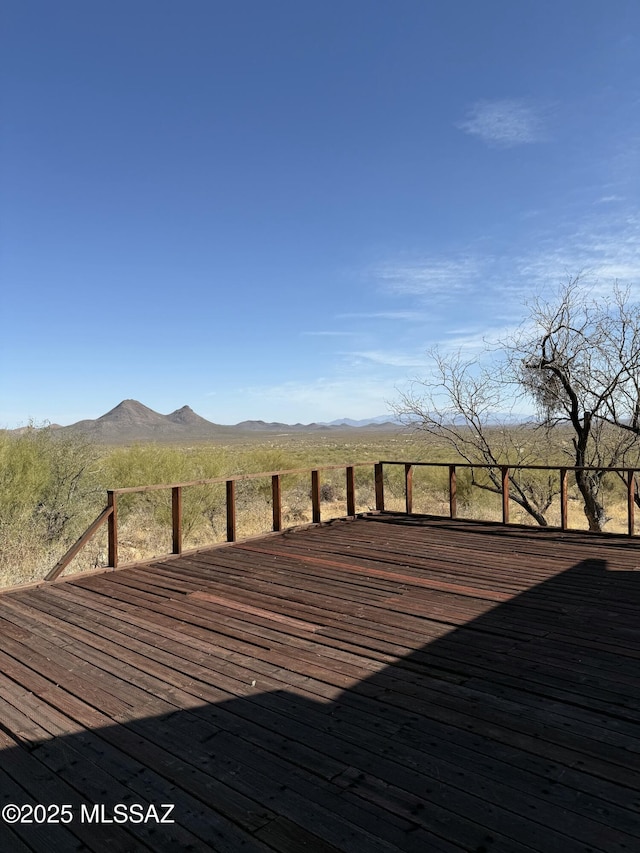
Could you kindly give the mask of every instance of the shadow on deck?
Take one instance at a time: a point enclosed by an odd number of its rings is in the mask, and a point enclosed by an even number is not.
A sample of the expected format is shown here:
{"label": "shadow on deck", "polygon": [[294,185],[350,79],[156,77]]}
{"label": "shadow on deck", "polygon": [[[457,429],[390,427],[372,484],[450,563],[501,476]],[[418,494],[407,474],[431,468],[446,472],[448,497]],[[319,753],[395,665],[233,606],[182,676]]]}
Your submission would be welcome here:
{"label": "shadow on deck", "polygon": [[[0,790],[3,803],[70,804],[69,824],[0,824],[1,849],[48,851],[279,851],[285,853],[474,851],[478,853],[629,851],[640,849],[639,554],[628,540],[396,516],[390,514],[234,546],[0,596]],[[169,823],[116,822],[115,803],[141,804],[133,819],[153,805],[174,804]],[[88,823],[94,804],[103,804],[106,824]]]}

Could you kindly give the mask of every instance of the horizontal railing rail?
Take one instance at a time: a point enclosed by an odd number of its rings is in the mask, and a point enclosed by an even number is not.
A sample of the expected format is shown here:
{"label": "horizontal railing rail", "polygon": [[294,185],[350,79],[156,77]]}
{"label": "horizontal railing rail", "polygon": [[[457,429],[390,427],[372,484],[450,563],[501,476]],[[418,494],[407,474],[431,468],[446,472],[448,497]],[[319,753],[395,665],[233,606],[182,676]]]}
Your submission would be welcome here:
{"label": "horizontal railing rail", "polygon": [[568,530],[568,477],[570,472],[587,471],[619,474],[627,485],[627,534],[632,537],[635,531],[635,507],[637,491],[636,469],[628,467],[566,466],[558,465],[507,465],[480,463],[383,460],[379,462],[362,462],[280,470],[192,480],[178,483],[125,487],[107,490],[107,505],[77,541],[48,573],[45,580],[52,581],[59,577],[79,552],[93,537],[105,523],[108,527],[108,568],[118,567],[118,500],[120,496],[171,489],[172,554],[183,553],[183,529],[182,508],[183,490],[191,487],[225,484],[226,541],[230,543],[237,541],[236,482],[271,477],[272,532],[283,532],[282,497],[282,477],[289,475],[310,475],[312,524],[321,523],[321,472],[344,469],[346,476],[346,514],[344,518],[355,517],[356,511],[355,468],[374,467],[375,512],[385,512],[385,466],[404,466],[405,514],[413,514],[413,472],[416,467],[446,468],[448,472],[449,518],[457,518],[457,471],[461,469],[500,470],[500,489],[503,524],[510,524],[510,486],[512,473],[525,470],[557,472],[559,479],[560,513],[560,530]]}
{"label": "horizontal railing rail", "polygon": [[448,467],[453,464],[456,468],[479,469],[499,469],[505,467],[511,470],[539,470],[554,471],[565,470],[569,472],[574,471],[587,471],[617,473],[625,473],[629,471],[640,471],[640,469],[628,466],[571,466],[558,464],[550,465],[535,464],[531,465],[494,463],[438,462],[383,460],[378,464],[385,465],[410,465],[414,467]]}

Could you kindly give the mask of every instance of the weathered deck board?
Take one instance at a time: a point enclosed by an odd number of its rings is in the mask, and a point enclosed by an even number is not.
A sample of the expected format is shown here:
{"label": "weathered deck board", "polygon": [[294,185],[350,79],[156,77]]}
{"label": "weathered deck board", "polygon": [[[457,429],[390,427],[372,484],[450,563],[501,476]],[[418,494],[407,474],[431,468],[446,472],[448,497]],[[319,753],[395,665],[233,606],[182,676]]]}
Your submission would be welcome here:
{"label": "weathered deck board", "polygon": [[15,850],[181,850],[382,853],[386,851],[607,852],[640,849],[640,550],[631,540],[384,514],[28,589],[0,595],[0,788],[4,802],[89,803],[175,803],[176,825],[88,825],[75,820],[68,826],[0,826],[0,844]]}

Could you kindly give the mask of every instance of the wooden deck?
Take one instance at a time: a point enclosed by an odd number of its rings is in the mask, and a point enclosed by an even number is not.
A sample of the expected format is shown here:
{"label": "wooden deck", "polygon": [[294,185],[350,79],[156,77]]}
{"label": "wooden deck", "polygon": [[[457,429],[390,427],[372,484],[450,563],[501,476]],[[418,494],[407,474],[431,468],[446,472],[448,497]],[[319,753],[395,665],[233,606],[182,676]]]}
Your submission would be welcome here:
{"label": "wooden deck", "polygon": [[[640,546],[631,540],[383,514],[6,594],[0,597],[0,804],[70,804],[70,824],[0,825],[0,849],[10,851],[280,851],[284,853],[366,853],[439,851],[577,853],[640,850]],[[153,805],[174,804],[172,824],[147,823],[89,823],[94,804],[105,805],[104,816],[113,820],[115,803]]]}

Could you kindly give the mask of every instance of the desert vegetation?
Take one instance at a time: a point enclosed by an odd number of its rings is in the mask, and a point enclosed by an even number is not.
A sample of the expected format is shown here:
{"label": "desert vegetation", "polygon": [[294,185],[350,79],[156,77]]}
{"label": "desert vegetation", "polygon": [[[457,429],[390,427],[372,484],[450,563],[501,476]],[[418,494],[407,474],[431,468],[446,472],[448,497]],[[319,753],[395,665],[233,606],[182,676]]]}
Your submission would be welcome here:
{"label": "desert vegetation", "polygon": [[[405,430],[381,434],[363,430],[277,437],[254,436],[227,443],[206,443],[181,446],[148,443],[111,447],[94,444],[81,436],[59,435],[55,429],[31,427],[20,434],[0,433],[0,585],[7,586],[41,579],[106,505],[106,489],[214,478],[249,473],[368,462],[372,465],[356,469],[356,510],[363,513],[375,507],[373,463],[382,459],[399,461],[464,462],[466,457],[436,436]],[[119,500],[119,550],[122,563],[164,555],[171,551],[171,493],[169,489],[121,496]],[[223,484],[185,488],[183,499],[183,530],[185,550],[223,541],[226,535],[225,488]],[[457,470],[458,517],[493,520],[501,518],[501,504],[488,471],[479,468]],[[560,431],[551,436],[531,428],[513,427],[512,431],[489,430],[490,441],[517,444],[530,463],[566,465],[566,444],[571,441],[570,433]],[[271,527],[271,488],[270,477],[237,482],[238,537],[260,534]],[[436,467],[415,467],[413,512],[448,515],[448,467]],[[308,474],[292,474],[282,477],[283,522],[286,527],[311,522],[310,480]],[[544,509],[546,524],[560,524],[558,474],[530,471],[526,485],[529,499]],[[626,491],[620,478],[610,473],[602,478],[600,493],[606,515],[604,529],[621,532],[626,529]],[[346,487],[344,469],[323,472],[321,480],[322,519],[327,520],[346,515]],[[99,568],[107,563],[106,529],[102,529],[70,565],[68,572]],[[404,466],[389,465],[385,467],[385,498],[387,510],[404,510]],[[575,477],[570,480],[569,525],[578,529],[588,526]],[[513,500],[512,522],[536,524],[531,514]]]}
{"label": "desert vegetation", "polygon": [[50,429],[31,426],[16,437],[7,432],[0,433],[0,580],[3,585],[41,576],[41,567],[46,567],[59,551],[72,542],[87,525],[105,499],[99,471],[100,455],[96,447],[78,438],[54,440]]}

